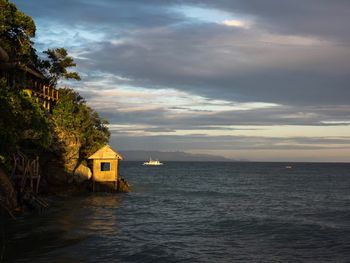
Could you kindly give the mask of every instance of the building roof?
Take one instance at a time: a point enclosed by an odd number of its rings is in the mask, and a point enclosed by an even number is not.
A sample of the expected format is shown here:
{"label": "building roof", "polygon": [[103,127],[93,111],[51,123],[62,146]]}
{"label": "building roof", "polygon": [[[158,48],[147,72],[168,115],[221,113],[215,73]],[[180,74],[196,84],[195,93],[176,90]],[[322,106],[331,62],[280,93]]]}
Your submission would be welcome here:
{"label": "building roof", "polygon": [[0,46],[0,68],[3,69],[9,69],[16,68],[22,70],[31,74],[38,78],[43,79],[44,79],[44,77],[41,73],[36,70],[18,62],[14,62],[9,60],[9,56],[7,52]]}
{"label": "building roof", "polygon": [[105,146],[101,148],[88,158],[89,159],[118,159],[123,160],[123,158],[119,153],[112,149],[109,145],[105,145]]}
{"label": "building roof", "polygon": [[25,71],[41,79],[44,79],[44,76],[42,74],[35,70],[28,67],[25,67]]}

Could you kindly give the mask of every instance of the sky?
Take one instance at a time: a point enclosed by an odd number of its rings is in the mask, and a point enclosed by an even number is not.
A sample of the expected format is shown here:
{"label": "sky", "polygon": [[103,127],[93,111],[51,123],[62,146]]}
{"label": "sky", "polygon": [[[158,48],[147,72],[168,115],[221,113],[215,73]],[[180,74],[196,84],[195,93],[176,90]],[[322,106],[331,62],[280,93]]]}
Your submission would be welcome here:
{"label": "sky", "polygon": [[236,159],[245,159],[253,161],[313,161],[348,162],[350,158],[350,1],[338,0],[187,0],[19,0],[14,1],[20,10],[33,18],[37,26],[35,44],[38,51],[58,47],[65,47],[78,65],[76,69],[81,75],[83,81],[59,83],[72,87],[85,97],[88,103],[110,122],[111,137],[110,144],[118,150],[151,150],[214,154]]}

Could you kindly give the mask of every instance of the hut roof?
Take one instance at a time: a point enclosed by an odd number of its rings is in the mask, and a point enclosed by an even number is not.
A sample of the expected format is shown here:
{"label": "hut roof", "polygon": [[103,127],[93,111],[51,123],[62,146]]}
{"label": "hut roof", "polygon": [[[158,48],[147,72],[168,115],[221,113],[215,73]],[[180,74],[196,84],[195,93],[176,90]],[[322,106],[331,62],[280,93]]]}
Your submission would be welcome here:
{"label": "hut roof", "polygon": [[122,160],[123,158],[119,153],[112,149],[109,145],[105,145],[105,146],[101,148],[88,158],[89,159],[118,159]]}

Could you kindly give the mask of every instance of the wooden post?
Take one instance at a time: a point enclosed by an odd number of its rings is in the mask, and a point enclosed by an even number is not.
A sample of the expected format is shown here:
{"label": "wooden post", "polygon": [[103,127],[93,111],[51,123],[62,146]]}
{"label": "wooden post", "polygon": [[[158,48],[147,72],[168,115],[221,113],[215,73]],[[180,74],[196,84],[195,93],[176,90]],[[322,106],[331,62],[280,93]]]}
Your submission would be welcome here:
{"label": "wooden post", "polygon": [[39,156],[37,156],[34,162],[34,168],[33,166],[34,171],[34,175],[35,175],[37,181],[36,182],[35,193],[39,193],[38,192],[40,181],[39,165]]}
{"label": "wooden post", "polygon": [[33,168],[34,162],[31,162],[31,164],[28,160],[29,169],[30,183],[30,187],[31,191],[34,191],[34,170]]}

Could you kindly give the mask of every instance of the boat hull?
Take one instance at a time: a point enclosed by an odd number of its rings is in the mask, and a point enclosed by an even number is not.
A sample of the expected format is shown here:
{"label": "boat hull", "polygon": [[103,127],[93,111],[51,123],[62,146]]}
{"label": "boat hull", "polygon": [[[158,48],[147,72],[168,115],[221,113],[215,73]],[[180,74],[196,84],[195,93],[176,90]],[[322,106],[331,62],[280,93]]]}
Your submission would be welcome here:
{"label": "boat hull", "polygon": [[163,165],[163,163],[162,163],[158,160],[152,160],[152,158],[150,158],[150,160],[143,163],[143,165],[152,166],[156,166]]}
{"label": "boat hull", "polygon": [[144,166],[159,166],[163,165],[163,163],[151,164],[153,163],[143,163]]}

